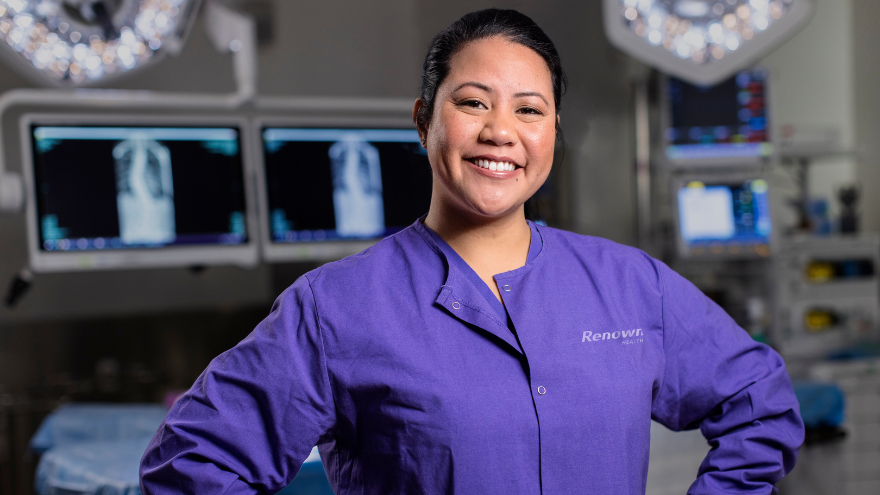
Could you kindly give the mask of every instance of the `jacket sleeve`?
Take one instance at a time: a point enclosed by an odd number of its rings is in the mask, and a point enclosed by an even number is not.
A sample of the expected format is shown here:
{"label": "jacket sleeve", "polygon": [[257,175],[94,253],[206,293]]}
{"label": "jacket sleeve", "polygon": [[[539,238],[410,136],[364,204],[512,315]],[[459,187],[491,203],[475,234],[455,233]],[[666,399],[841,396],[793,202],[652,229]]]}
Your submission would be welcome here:
{"label": "jacket sleeve", "polygon": [[652,419],[675,431],[699,428],[709,443],[710,450],[700,467],[696,481],[691,486],[687,494],[763,494],[778,493],[773,485],[793,469],[805,432],[790,380],[781,357],[768,346],[756,342],[719,307],[690,283],[658,261],[659,278],[662,285],[662,315],[665,362],[662,379],[655,386]]}
{"label": "jacket sleeve", "polygon": [[173,407],[150,443],[142,459],[140,470],[142,492],[146,495],[171,494],[232,494],[275,493],[291,481],[314,446],[332,429],[336,417],[321,334],[317,321],[315,301],[307,277],[302,277],[277,299],[269,316],[246,338],[235,347],[214,359],[191,388]]}

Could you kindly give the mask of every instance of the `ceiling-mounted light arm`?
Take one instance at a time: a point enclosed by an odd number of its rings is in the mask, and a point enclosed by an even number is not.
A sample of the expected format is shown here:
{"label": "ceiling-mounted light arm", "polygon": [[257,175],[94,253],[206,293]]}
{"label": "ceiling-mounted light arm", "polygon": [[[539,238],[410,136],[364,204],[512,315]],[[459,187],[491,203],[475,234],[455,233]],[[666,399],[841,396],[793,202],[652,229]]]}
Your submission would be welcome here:
{"label": "ceiling-mounted light arm", "polygon": [[250,101],[254,99],[257,93],[257,82],[258,64],[256,22],[252,17],[229,8],[215,0],[207,3],[204,20],[208,34],[216,49],[221,53],[232,53],[237,93],[243,101]]}

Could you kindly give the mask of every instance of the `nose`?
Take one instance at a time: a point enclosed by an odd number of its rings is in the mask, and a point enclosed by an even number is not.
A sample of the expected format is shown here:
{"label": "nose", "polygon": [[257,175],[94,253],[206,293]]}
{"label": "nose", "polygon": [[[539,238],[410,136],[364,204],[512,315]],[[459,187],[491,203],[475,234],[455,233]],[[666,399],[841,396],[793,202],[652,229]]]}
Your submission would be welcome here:
{"label": "nose", "polygon": [[489,144],[500,146],[516,144],[517,140],[515,117],[504,112],[492,109],[486,116],[483,127],[480,132],[479,137],[480,141]]}

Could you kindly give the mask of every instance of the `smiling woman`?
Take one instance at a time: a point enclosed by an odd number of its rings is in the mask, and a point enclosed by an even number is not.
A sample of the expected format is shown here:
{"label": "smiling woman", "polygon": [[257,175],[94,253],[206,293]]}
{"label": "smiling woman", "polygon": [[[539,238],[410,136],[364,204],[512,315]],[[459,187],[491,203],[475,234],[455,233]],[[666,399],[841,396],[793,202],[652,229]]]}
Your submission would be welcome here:
{"label": "smiling woman", "polygon": [[773,484],[793,468],[804,429],[784,364],[772,349],[751,339],[721,309],[664,264],[633,248],[526,222],[523,204],[544,182],[551,168],[565,78],[554,45],[533,21],[519,12],[492,9],[468,14],[433,39],[426,59],[422,91],[412,113],[433,169],[433,194],[429,214],[364,252],[309,272],[278,297],[270,315],[240,344],[215,359],[171,411],[144,455],[141,468],[143,493],[275,493],[297,474],[315,444],[337,494],[645,494],[652,418],[675,431],[699,427],[712,447],[689,493],[772,493]]}
{"label": "smiling woman", "polygon": [[467,15],[435,38],[427,55],[421,95],[414,105],[413,117],[428,153],[434,175],[431,209],[424,224],[438,234],[459,254],[500,301],[501,296],[492,276],[524,266],[528,254],[531,234],[525,219],[524,204],[542,185],[550,172],[559,124],[559,110],[566,83],[566,78],[553,42],[531,19],[515,11],[488,10]]}

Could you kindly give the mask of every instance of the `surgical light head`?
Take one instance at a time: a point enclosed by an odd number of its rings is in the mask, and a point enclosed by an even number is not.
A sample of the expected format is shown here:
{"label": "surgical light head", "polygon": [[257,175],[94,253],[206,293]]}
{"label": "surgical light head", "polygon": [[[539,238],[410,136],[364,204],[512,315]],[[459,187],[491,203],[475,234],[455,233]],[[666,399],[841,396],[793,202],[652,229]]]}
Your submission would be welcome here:
{"label": "surgical light head", "polygon": [[21,68],[24,75],[35,74],[44,83],[61,86],[84,85],[137,68],[157,59],[165,53],[176,53],[181,47],[199,0],[0,0],[0,51],[12,65]]}
{"label": "surgical light head", "polygon": [[813,9],[809,0],[604,0],[606,31],[610,40],[619,48],[649,65],[696,84],[713,84],[748,66],[801,28],[810,18]]}

